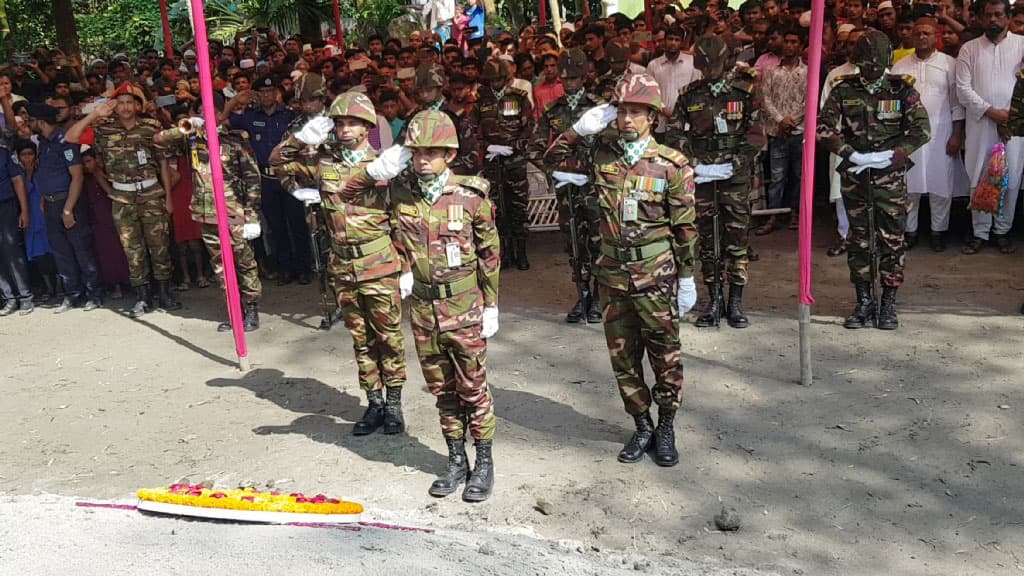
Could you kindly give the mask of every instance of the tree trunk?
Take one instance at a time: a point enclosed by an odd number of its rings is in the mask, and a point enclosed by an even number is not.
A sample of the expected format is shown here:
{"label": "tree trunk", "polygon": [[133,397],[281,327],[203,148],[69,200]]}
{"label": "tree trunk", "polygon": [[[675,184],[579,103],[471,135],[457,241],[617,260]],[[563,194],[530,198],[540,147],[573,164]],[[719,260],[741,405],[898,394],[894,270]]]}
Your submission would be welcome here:
{"label": "tree trunk", "polygon": [[[487,18],[488,20],[493,22],[498,13],[497,10],[497,6],[494,0],[483,0],[483,4]],[[486,35],[486,29],[484,32]]]}
{"label": "tree trunk", "polygon": [[72,0],[52,0],[52,8],[58,44],[59,48],[70,57],[80,57],[80,50],[77,30],[72,5]]}

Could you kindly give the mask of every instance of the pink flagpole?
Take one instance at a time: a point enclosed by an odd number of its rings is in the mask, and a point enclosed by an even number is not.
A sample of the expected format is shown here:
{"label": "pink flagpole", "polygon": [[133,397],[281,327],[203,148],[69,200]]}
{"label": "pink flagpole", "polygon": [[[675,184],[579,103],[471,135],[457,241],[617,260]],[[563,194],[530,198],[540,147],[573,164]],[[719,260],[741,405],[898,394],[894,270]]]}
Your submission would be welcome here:
{"label": "pink flagpole", "polygon": [[799,326],[801,385],[810,386],[813,380],[810,343],[810,309],[814,302],[811,286],[813,202],[817,121],[820,92],[819,76],[821,72],[823,25],[825,5],[824,0],[813,0],[812,5],[804,126],[805,124],[803,149],[799,228]]}
{"label": "pink flagpole", "polygon": [[160,0],[159,5],[161,13],[162,27],[164,36],[165,50],[165,58],[172,59],[174,52],[170,26],[169,23],[169,18],[166,0]]}
{"label": "pink flagpole", "polygon": [[203,2],[199,0],[190,0],[191,4],[200,82],[204,121],[207,128],[206,132],[209,157],[218,227],[218,232],[223,262],[226,298],[230,323],[232,327],[240,369],[246,372],[249,368],[247,346],[242,324],[241,306],[225,200],[223,170],[220,154],[213,151],[220,151],[219,135],[216,128],[218,125],[214,103],[208,41]]}
{"label": "pink flagpole", "polygon": [[344,43],[341,22],[339,0],[333,0],[333,11],[336,30],[336,39],[337,45],[340,49]]}

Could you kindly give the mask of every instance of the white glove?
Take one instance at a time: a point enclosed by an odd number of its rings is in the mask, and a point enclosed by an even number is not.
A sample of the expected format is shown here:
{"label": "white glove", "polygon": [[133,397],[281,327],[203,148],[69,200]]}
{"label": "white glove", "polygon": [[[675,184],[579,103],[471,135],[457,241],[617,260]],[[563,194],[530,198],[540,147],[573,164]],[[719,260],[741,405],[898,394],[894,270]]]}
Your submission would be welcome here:
{"label": "white glove", "polygon": [[292,192],[292,196],[297,200],[301,202],[306,206],[308,206],[320,203],[321,197],[318,190],[311,188],[298,188]]}
{"label": "white glove", "polygon": [[860,166],[862,165],[875,164],[883,162],[891,162],[894,155],[894,150],[888,150],[886,151],[866,153],[853,152],[849,158],[852,162]]}
{"label": "white glove", "polygon": [[405,299],[412,294],[414,281],[412,272],[408,272],[400,275],[399,282],[400,299]]}
{"label": "white glove", "polygon": [[697,297],[697,292],[693,277],[686,278],[680,277],[678,286],[677,299],[678,310],[680,318],[693,308],[696,303]]}
{"label": "white glove", "polygon": [[704,183],[712,181],[727,180],[731,178],[734,173],[732,163],[723,163],[721,164],[698,164],[694,169],[696,177],[695,179],[696,183]]}
{"label": "white glove", "polygon": [[589,180],[585,174],[574,173],[558,171],[553,171],[551,175],[554,180],[556,181],[555,188],[560,188],[571,184],[577,186],[583,186],[587,184]]}
{"label": "white glove", "polygon": [[486,150],[487,154],[485,156],[488,161],[492,161],[498,157],[502,157],[511,156],[514,151],[513,147],[501,145],[489,145]]}
{"label": "white glove", "polygon": [[385,181],[390,180],[398,176],[402,172],[412,159],[412,154],[410,150],[399,144],[396,144],[386,149],[374,160],[369,163],[366,168],[367,173],[374,179],[380,181]]}
{"label": "white glove", "polygon": [[261,225],[258,223],[247,223],[243,225],[242,234],[243,240],[252,240],[257,238],[261,236]]}
{"label": "white glove", "polygon": [[483,311],[483,324],[481,332],[481,337],[484,339],[488,339],[494,336],[498,332],[499,326],[498,316],[499,312],[497,307],[485,307]]}
{"label": "white glove", "polygon": [[205,124],[205,120],[201,117],[189,117],[188,121],[192,128],[192,131],[196,131],[202,128]]}
{"label": "white glove", "polygon": [[575,133],[583,137],[595,135],[600,133],[617,117],[617,109],[614,105],[608,104],[603,104],[587,110],[573,125],[572,128]]}
{"label": "white glove", "polygon": [[860,174],[866,170],[871,169],[879,170],[887,168],[892,164],[890,160],[883,161],[869,164],[856,165],[849,168],[847,170],[856,174]]}
{"label": "white glove", "polygon": [[329,118],[323,116],[319,116],[308,121],[295,135],[296,138],[305,144],[313,146],[318,146],[326,141],[334,127],[334,122]]}

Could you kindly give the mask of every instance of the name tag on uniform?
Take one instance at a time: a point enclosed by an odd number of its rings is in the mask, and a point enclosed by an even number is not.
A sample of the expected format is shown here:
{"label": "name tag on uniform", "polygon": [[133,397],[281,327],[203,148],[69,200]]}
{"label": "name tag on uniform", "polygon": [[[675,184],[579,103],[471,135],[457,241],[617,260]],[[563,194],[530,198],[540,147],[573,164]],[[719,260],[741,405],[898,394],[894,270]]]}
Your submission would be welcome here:
{"label": "name tag on uniform", "polygon": [[404,215],[413,216],[419,216],[419,213],[415,206],[403,204],[399,206],[399,213]]}
{"label": "name tag on uniform", "polygon": [[140,166],[144,166],[148,164],[148,156],[145,150],[137,150],[137,161]]}
{"label": "name tag on uniform", "polygon": [[252,123],[254,127],[266,127],[266,123],[263,121],[255,121]]}
{"label": "name tag on uniform", "polygon": [[452,242],[445,245],[447,264],[449,268],[454,268],[462,266],[462,258],[461,247],[458,242]]}
{"label": "name tag on uniform", "polygon": [[335,181],[340,180],[340,174],[336,170],[330,169],[322,170],[320,174],[321,179]]}
{"label": "name tag on uniform", "polygon": [[480,111],[483,112],[489,112],[495,109],[493,105],[485,105],[480,107]]}
{"label": "name tag on uniform", "polygon": [[513,100],[511,100],[502,102],[501,111],[502,116],[514,116],[519,115],[520,112],[519,103]]}
{"label": "name tag on uniform", "polygon": [[899,100],[880,100],[878,103],[877,117],[881,120],[892,119],[897,119],[902,117],[902,102]]}
{"label": "name tag on uniform", "polygon": [[703,111],[704,108],[703,105],[698,104],[691,106],[687,107],[687,112],[696,112]]}
{"label": "name tag on uniform", "polygon": [[116,135],[111,135],[108,139],[110,143],[114,143],[119,141],[122,139],[122,135],[118,134],[114,134]]}
{"label": "name tag on uniform", "polygon": [[622,222],[635,222],[638,218],[638,199],[630,197],[623,199],[622,216]]}
{"label": "name tag on uniform", "polygon": [[726,103],[726,119],[731,120],[741,120],[743,115],[743,103],[740,101],[731,101]]}
{"label": "name tag on uniform", "polygon": [[599,171],[602,173],[613,175],[619,175],[619,170],[615,165],[607,164],[600,166]]}
{"label": "name tag on uniform", "polygon": [[719,134],[728,134],[729,130],[728,124],[725,118],[718,116],[715,119],[716,132]]}
{"label": "name tag on uniform", "polygon": [[861,106],[864,104],[862,100],[858,99],[849,99],[841,101],[843,106]]}
{"label": "name tag on uniform", "polygon": [[449,231],[461,231],[463,228],[463,222],[462,220],[464,211],[462,205],[449,205],[447,209],[448,219],[448,223],[447,223]]}

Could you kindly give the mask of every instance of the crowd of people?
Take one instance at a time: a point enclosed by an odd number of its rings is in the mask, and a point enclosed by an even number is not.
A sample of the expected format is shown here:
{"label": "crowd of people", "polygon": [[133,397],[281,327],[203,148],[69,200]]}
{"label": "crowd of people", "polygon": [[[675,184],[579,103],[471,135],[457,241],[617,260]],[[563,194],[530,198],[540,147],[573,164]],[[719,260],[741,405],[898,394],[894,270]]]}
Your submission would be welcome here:
{"label": "crowd of people", "polygon": [[[972,233],[961,249],[971,255],[991,244],[1004,254],[1015,251],[1010,236],[1024,164],[1024,88],[1015,88],[1024,53],[1024,12],[1003,0],[919,2],[846,0],[829,1],[824,28],[821,116],[815,135],[805,125],[809,7],[807,0],[749,0],[734,11],[723,2],[695,0],[684,8],[655,0],[641,16],[569,19],[558,31],[532,24],[514,32],[489,29],[481,6],[428,2],[429,25],[402,38],[369,37],[357,45],[259,30],[228,45],[213,41],[209,52],[229,220],[247,331],[258,329],[262,281],[309,284],[320,271],[328,322],[340,317],[353,335],[359,375],[370,405],[354,433],[402,432],[401,391],[405,378],[400,299],[412,297],[411,319],[418,354],[450,447],[449,467],[430,492],[443,497],[466,481],[465,499],[476,502],[491,495],[494,414],[484,370],[486,340],[498,330],[498,270],[529,270],[529,165],[544,173],[555,193],[577,298],[565,321],[603,323],[622,398],[638,429],[618,457],[636,463],[653,446],[655,463],[670,467],[678,462],[672,426],[682,384],[678,321],[696,303],[695,268],[708,293],[695,325],[748,327],[743,301],[751,237],[798,225],[803,139],[813,135],[824,145],[816,175],[836,207],[837,239],[828,256],[846,254],[857,301],[845,327],[897,329],[896,292],[903,280],[904,253],[918,242],[920,197],[928,195],[930,249],[944,251],[953,197],[970,195],[984,174],[994,143],[1004,143],[1010,181],[997,211],[972,211]],[[0,77],[4,135],[0,155],[0,315],[31,313],[36,295],[60,301],[54,311],[92,310],[130,290],[133,318],[154,309],[177,310],[182,292],[223,279],[206,125],[201,115],[197,54],[189,44],[162,58],[156,50],[82,62],[50,48],[16,55]],[[463,445],[466,433],[477,439],[477,463],[471,476]],[[649,390],[639,363],[647,349],[657,383]],[[660,407],[657,427],[649,414],[653,403]],[[755,220],[754,208],[771,214]]]}

